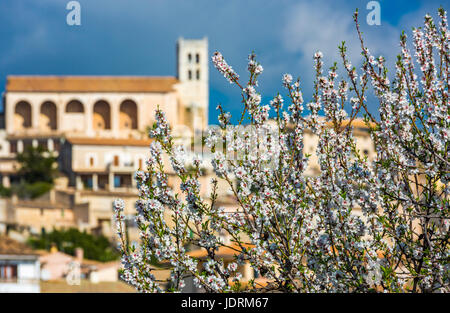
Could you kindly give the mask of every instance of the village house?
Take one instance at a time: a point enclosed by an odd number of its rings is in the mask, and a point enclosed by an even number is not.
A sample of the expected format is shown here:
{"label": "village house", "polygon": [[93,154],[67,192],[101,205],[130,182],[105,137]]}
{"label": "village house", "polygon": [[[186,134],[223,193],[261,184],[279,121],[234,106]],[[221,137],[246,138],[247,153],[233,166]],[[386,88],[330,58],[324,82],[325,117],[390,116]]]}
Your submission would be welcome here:
{"label": "village house", "polygon": [[40,293],[40,264],[38,255],[24,244],[7,237],[0,236],[0,293],[17,293],[21,292],[32,293]]}
{"label": "village house", "polygon": [[45,281],[53,281],[64,280],[69,273],[72,263],[75,262],[80,266],[80,279],[84,279],[93,283],[106,282],[117,282],[119,278],[120,261],[101,262],[93,260],[84,259],[83,249],[79,248],[75,249],[75,257],[57,250],[56,247],[52,247],[50,251],[40,250],[35,252],[39,255],[39,261],[41,265],[41,278]]}

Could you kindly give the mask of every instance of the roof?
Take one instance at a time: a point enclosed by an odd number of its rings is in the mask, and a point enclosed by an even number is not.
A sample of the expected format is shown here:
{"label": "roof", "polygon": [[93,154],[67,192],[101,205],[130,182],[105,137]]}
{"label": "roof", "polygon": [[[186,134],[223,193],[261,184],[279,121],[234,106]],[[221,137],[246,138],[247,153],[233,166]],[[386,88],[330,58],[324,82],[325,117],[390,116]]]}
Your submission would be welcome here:
{"label": "roof", "polygon": [[[50,251],[39,249],[40,250],[35,250],[36,254],[40,256],[40,261],[47,261],[52,258],[57,258],[75,261],[78,259],[74,256],[70,255],[61,251]],[[120,268],[122,262],[118,261],[112,261],[104,262],[93,260],[83,258],[81,265],[83,267],[93,267],[100,270],[113,267],[114,268]]]}
{"label": "roof", "polygon": [[58,256],[60,256],[70,258],[74,258],[74,257],[68,254],[61,251],[58,251],[55,246],[54,250],[50,250],[50,251],[43,249],[38,249],[34,250],[35,253],[41,257]]}
{"label": "roof", "polygon": [[166,93],[174,90],[174,85],[178,82],[177,78],[170,76],[7,76],[6,92],[151,92]]}
{"label": "roof", "polygon": [[12,238],[4,236],[0,236],[0,255],[36,255],[36,253],[29,247],[25,244],[12,239]]}
{"label": "roof", "polygon": [[[364,129],[368,130],[370,125],[371,128],[377,127],[375,126],[377,125],[373,122],[366,122],[362,119],[360,118],[356,118],[352,120],[351,125],[353,127],[356,129]],[[325,121],[325,125],[329,127],[333,126],[333,124],[331,121],[327,121],[326,122],[325,117],[321,116],[320,118],[319,116],[319,120]],[[351,120],[347,119],[342,121],[341,127],[346,127],[349,123],[350,121]],[[268,123],[274,127],[276,126],[276,120],[274,119],[269,119]],[[292,123],[288,125],[292,128],[293,124]]]}
{"label": "roof", "polygon": [[146,147],[150,145],[151,141],[150,139],[144,139],[126,138],[120,139],[122,138],[98,138],[76,137],[66,137],[68,142],[74,145],[85,145],[118,146],[146,146]]}
{"label": "roof", "polygon": [[109,268],[115,268],[119,269],[121,267],[121,263],[120,261],[116,261],[102,262],[93,260],[83,259],[82,264],[80,265],[88,267],[93,267],[98,270],[101,270]]}
{"label": "roof", "polygon": [[[232,259],[235,256],[239,255],[242,251],[238,244],[234,243],[229,246],[220,246],[218,250],[215,251],[215,256],[224,258],[228,258]],[[189,256],[200,259],[205,258],[208,256],[206,249],[201,248],[188,252]],[[243,244],[244,248],[250,248],[254,245],[247,244]]]}
{"label": "roof", "polygon": [[[357,118],[356,118],[352,120],[351,125],[352,126],[356,128],[359,128],[368,129],[370,125],[370,127],[374,128],[377,125],[373,122],[370,122],[366,123],[363,119]],[[342,122],[342,127],[344,127],[348,125],[350,121],[350,120],[347,119]],[[327,122],[328,127],[329,126],[333,126],[331,122]]]}

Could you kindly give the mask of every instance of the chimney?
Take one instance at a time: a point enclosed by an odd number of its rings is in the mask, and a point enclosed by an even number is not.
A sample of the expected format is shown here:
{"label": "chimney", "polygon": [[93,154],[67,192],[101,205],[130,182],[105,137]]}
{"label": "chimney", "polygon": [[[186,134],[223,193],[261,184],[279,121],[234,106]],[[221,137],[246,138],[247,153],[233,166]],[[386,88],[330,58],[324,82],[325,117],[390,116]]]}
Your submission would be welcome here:
{"label": "chimney", "polygon": [[81,264],[83,260],[84,256],[84,252],[82,248],[79,247],[75,249],[75,259],[77,262]]}

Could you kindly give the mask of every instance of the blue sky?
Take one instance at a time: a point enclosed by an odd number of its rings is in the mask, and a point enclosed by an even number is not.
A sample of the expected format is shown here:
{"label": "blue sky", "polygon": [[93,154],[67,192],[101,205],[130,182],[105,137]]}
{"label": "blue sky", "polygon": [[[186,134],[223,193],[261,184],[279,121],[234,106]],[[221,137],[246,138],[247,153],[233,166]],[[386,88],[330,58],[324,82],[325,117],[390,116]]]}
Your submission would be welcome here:
{"label": "blue sky", "polygon": [[[349,54],[354,64],[358,64],[360,57],[352,17],[355,8],[359,8],[361,25],[370,50],[376,54],[383,54],[391,66],[398,49],[398,40],[401,30],[405,30],[410,34],[411,27],[421,25],[425,14],[429,13],[435,17],[437,8],[441,5],[448,10],[450,0],[431,1],[379,1],[381,8],[381,26],[370,26],[364,21],[369,12],[366,8],[367,0],[328,1],[276,0],[81,0],[81,26],[67,26],[66,20],[68,0],[0,0],[0,91],[4,90],[6,75],[16,74],[71,75],[176,75],[175,46],[177,37],[194,38],[208,37],[210,53],[218,49],[238,73],[245,78],[246,61],[248,53],[255,51],[265,70],[260,80],[260,90],[266,103],[278,92],[284,93],[280,83],[282,74],[291,73],[294,77],[300,76],[306,101],[310,100],[313,68],[312,55],[318,49],[324,53],[326,67],[332,66],[332,61],[338,60],[337,45],[344,39],[348,44]],[[241,109],[238,90],[229,84],[210,65],[210,123],[215,123],[217,114],[215,108],[219,102],[236,117]]]}

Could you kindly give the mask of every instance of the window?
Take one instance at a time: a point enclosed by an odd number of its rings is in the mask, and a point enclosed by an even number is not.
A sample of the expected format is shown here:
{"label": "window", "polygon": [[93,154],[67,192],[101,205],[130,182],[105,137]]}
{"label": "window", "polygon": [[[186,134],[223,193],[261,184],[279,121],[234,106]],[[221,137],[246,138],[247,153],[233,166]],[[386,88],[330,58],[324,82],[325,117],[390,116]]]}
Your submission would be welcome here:
{"label": "window", "polygon": [[88,189],[88,190],[93,188],[93,182],[92,175],[81,175],[81,178],[83,186],[84,189]]}
{"label": "window", "polygon": [[199,80],[200,80],[200,72],[198,69],[196,72],[196,79]]}
{"label": "window", "polygon": [[17,142],[11,142],[10,145],[10,153],[17,153]]}
{"label": "window", "polygon": [[188,62],[191,63],[192,61],[192,56],[189,52],[188,57]]}
{"label": "window", "polygon": [[192,72],[190,69],[188,72],[188,79],[191,80],[192,80]]}
{"label": "window", "polygon": [[55,151],[59,151],[60,149],[60,144],[59,140],[55,140],[53,144],[53,150]]}
{"label": "window", "polygon": [[137,103],[131,100],[126,100],[121,103],[120,107],[119,118],[119,128],[122,129],[137,129],[137,122],[138,118],[137,113]]}
{"label": "window", "polygon": [[86,182],[85,188],[86,187],[88,189],[92,189],[93,187],[93,182],[92,177],[87,177]]}
{"label": "window", "polygon": [[76,100],[71,100],[66,106],[66,113],[84,113],[84,107],[82,103],[80,101]]}
{"label": "window", "polygon": [[7,281],[16,280],[17,278],[17,265],[15,264],[0,264],[0,281]]}
{"label": "window", "polygon": [[119,166],[119,157],[120,156],[116,155],[114,157],[113,165],[115,166]]}
{"label": "window", "polygon": [[94,153],[90,153],[86,156],[85,163],[86,167],[91,168],[97,165],[97,155]]}
{"label": "window", "polygon": [[121,177],[117,175],[115,175],[114,178],[114,187],[117,188],[121,187]]}
{"label": "window", "polygon": [[48,141],[46,140],[41,140],[43,141],[38,141],[38,145],[42,147],[44,150],[48,150]]}
{"label": "window", "polygon": [[32,126],[32,109],[30,103],[29,103],[25,101],[20,101],[20,102],[16,104],[14,114],[14,129],[17,130],[21,130],[27,128],[31,128]]}
{"label": "window", "polygon": [[100,130],[111,129],[111,109],[109,103],[103,100],[99,100],[101,101],[97,101],[94,105],[93,118],[93,126],[94,130]]}
{"label": "window", "polygon": [[141,157],[138,161],[139,166],[139,170],[140,168],[142,171],[143,167],[143,163]]}
{"label": "window", "polygon": [[196,55],[196,63],[198,64],[200,60],[200,57],[198,53]]}
{"label": "window", "polygon": [[56,130],[57,128],[57,108],[55,103],[50,101],[46,101],[41,105],[40,109],[39,122],[39,126],[41,130],[45,131]]}

